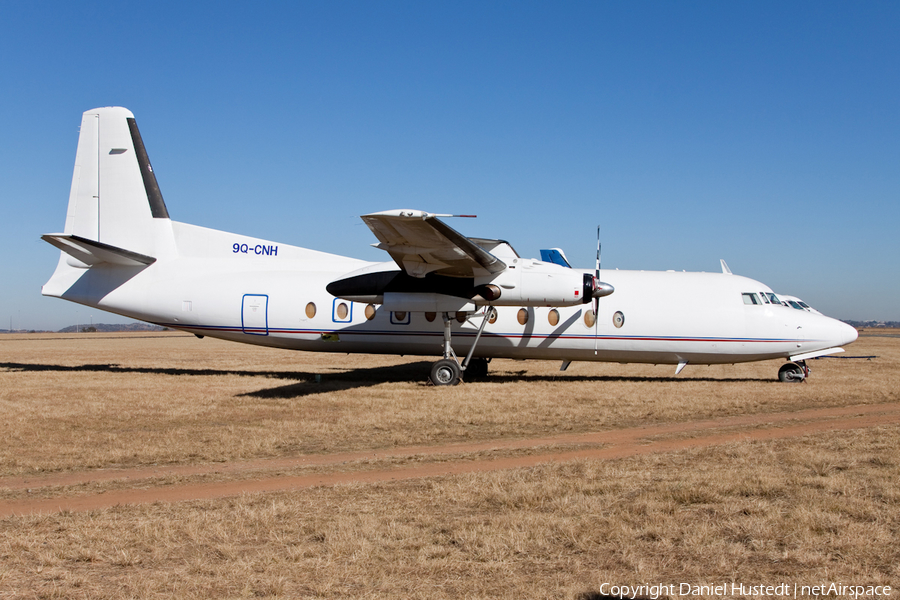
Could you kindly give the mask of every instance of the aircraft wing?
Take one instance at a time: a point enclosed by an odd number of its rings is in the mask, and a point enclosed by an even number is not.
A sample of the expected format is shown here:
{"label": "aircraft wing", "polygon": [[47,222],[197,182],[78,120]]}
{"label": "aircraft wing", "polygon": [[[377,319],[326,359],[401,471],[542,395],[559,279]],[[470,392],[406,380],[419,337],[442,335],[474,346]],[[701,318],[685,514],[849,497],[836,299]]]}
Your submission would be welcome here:
{"label": "aircraft wing", "polygon": [[507,269],[504,262],[471,240],[439,220],[436,215],[422,211],[402,209],[363,215],[362,219],[380,242],[372,245],[387,251],[400,268],[412,277],[421,278],[430,273],[453,277],[473,277],[497,274]]}

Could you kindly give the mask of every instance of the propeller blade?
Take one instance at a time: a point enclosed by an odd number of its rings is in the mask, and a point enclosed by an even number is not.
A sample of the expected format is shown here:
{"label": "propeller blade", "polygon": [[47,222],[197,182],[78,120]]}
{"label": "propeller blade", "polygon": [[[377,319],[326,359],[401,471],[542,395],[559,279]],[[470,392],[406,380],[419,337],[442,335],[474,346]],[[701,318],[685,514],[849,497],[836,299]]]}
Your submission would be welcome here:
{"label": "propeller blade", "polygon": [[[598,290],[600,282],[601,251],[600,228],[598,224],[597,231],[597,249],[594,284],[594,293]],[[594,294],[593,302],[594,322],[594,350],[596,356],[598,352],[598,347],[599,297],[598,295]]]}

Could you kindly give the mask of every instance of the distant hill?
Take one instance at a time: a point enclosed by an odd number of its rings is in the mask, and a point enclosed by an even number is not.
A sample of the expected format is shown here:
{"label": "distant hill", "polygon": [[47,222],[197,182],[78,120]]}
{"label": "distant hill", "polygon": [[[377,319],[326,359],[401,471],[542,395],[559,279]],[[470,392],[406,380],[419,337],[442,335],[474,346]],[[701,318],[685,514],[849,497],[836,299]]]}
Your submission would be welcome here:
{"label": "distant hill", "polygon": [[124,324],[105,324],[101,323],[90,325],[84,325],[82,324],[69,326],[58,331],[58,333],[94,332],[120,332],[163,331],[167,329],[160,326],[138,322]]}
{"label": "distant hill", "polygon": [[859,329],[864,328],[900,328],[900,321],[877,321],[871,320],[865,321],[843,320],[843,322],[854,327]]}

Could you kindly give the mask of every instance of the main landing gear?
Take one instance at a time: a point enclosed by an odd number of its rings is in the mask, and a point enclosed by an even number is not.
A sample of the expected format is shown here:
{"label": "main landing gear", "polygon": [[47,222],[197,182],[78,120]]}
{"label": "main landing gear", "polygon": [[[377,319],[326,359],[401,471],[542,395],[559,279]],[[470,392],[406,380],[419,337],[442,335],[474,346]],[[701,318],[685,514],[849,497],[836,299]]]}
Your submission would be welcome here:
{"label": "main landing gear", "polygon": [[451,318],[449,313],[445,312],[442,315],[444,326],[443,358],[435,363],[431,369],[430,380],[435,386],[456,385],[462,380],[464,372],[475,378],[487,376],[488,360],[483,358],[473,358],[472,356],[493,309],[492,307],[487,307],[481,324],[468,354],[460,365],[456,355],[451,346]]}
{"label": "main landing gear", "polygon": [[460,382],[462,374],[462,370],[459,364],[455,358],[446,358],[435,362],[431,370],[430,379],[435,386],[451,385],[455,385]]}
{"label": "main landing gear", "polygon": [[778,375],[780,381],[788,383],[797,383],[805,381],[808,378],[810,370],[805,361],[798,361],[784,364],[779,370]]}

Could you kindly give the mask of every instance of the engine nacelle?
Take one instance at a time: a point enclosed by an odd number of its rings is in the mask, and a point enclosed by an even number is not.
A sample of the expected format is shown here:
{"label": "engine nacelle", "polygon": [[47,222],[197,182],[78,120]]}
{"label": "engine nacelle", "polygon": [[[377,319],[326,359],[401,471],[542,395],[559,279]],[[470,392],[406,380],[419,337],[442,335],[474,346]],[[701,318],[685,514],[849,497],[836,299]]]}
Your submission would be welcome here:
{"label": "engine nacelle", "polygon": [[500,274],[473,279],[428,275],[422,278],[414,278],[397,269],[393,262],[370,265],[345,275],[326,286],[327,291],[335,296],[352,301],[390,306],[389,310],[406,311],[445,312],[472,311],[477,306],[489,305],[502,306],[570,306],[589,303],[593,298],[608,295],[614,291],[611,285],[599,282],[592,274],[551,263],[515,258]]}
{"label": "engine nacelle", "polygon": [[[519,259],[508,265],[505,271],[493,277],[476,280],[475,290],[479,296],[476,300],[482,303],[489,303],[496,306],[569,306],[587,303],[591,301],[596,290],[601,289],[593,276],[587,273],[555,264],[533,260]],[[612,287],[607,284],[599,284],[607,287],[611,291]]]}

